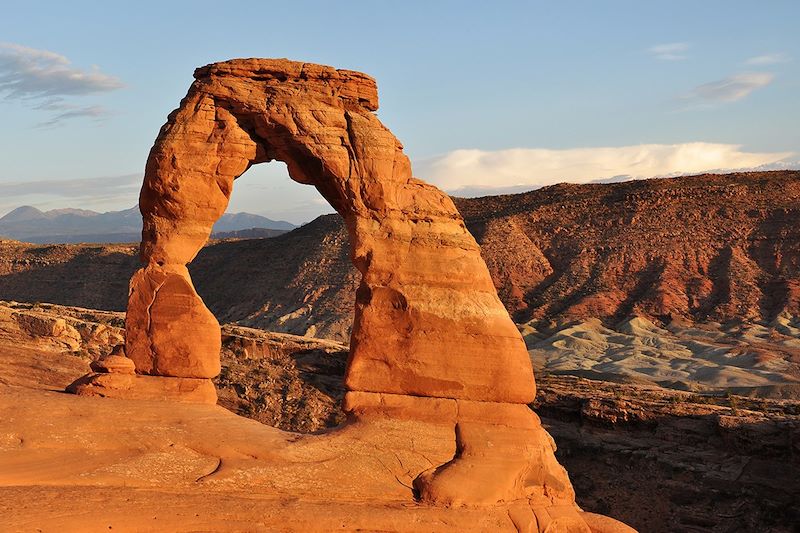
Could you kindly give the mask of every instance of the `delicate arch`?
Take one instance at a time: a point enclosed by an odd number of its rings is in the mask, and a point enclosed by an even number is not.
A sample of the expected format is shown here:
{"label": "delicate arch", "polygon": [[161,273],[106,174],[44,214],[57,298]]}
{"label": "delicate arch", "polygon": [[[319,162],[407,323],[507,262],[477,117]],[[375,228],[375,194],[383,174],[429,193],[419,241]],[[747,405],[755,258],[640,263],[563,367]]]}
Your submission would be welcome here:
{"label": "delicate arch", "polygon": [[477,245],[448,195],[414,177],[400,143],[373,113],[378,108],[376,82],[362,73],[284,60],[247,59],[217,63],[198,69],[188,94],[160,132],[148,159],[140,203],[144,223],[141,251],[144,268],[133,277],[127,319],[127,353],[141,373],[178,377],[211,378],[219,371],[219,325],[194,291],[186,266],[206,242],[214,222],[224,213],[235,179],[255,163],[284,160],[294,181],[314,185],[346,221],[351,241],[351,258],[363,277],[357,295],[346,382],[348,390],[485,401],[523,403],[533,401],[534,383],[529,358],[520,335],[500,302]]}
{"label": "delicate arch", "polygon": [[[356,72],[283,60],[248,59],[227,61],[198,69],[188,94],[160,132],[149,157],[140,199],[143,222],[141,256],[144,266],[132,277],[126,321],[126,352],[135,365],[136,373],[89,374],[69,386],[79,394],[106,394],[130,398],[167,398],[213,404],[216,397],[210,378],[219,373],[220,328],[193,288],[186,266],[205,243],[213,225],[226,209],[234,180],[253,164],[276,159],[286,162],[292,180],[313,185],[344,218],[350,236],[352,261],[363,276],[357,292],[343,407],[352,423],[367,432],[383,432],[385,419],[411,421],[401,427],[416,434],[403,436],[413,452],[417,438],[454,450],[451,460],[410,471],[417,496],[426,502],[445,505],[515,503],[512,523],[525,531],[633,531],[616,521],[579,512],[566,471],[555,461],[555,445],[527,404],[534,399],[535,388],[529,358],[521,337],[499,299],[477,246],[448,195],[414,177],[400,142],[376,119],[377,91],[373,79]],[[131,369],[118,356],[105,367]],[[333,433],[318,438],[337,438]]]}

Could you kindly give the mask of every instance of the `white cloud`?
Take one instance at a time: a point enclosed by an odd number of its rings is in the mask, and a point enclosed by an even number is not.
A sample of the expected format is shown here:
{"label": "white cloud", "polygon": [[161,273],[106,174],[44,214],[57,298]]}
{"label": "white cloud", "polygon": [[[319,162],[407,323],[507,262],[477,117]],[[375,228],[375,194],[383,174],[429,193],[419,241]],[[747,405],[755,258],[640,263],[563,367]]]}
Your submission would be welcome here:
{"label": "white cloud", "polygon": [[86,105],[82,106],[65,103],[66,98],[84,96],[112,91],[124,87],[123,83],[117,78],[104,73],[95,67],[88,71],[73,67],[68,58],[60,54],[46,50],[42,50],[11,43],[0,43],[0,95],[4,95],[7,100],[19,99],[28,102],[38,102],[33,108],[53,113],[50,119],[42,124],[51,126],[66,120],[81,117],[97,118],[107,114],[106,109],[96,105]]}
{"label": "white cloud", "polygon": [[103,73],[95,66],[88,72],[72,67],[68,58],[54,52],[27,47],[11,43],[0,43],[0,91],[4,92],[10,97],[24,97],[28,98],[57,97],[71,95],[83,95],[114,90],[124,86],[119,79]]}
{"label": "white cloud", "polygon": [[689,43],[683,42],[675,42],[656,45],[647,49],[647,51],[657,59],[668,61],[677,61],[686,59],[686,53],[690,47]]}
{"label": "white cloud", "polygon": [[760,153],[743,151],[739,145],[697,142],[671,145],[655,144],[629,146],[567,149],[515,149],[488,151],[468,149],[456,150],[443,155],[414,163],[415,174],[450,193],[474,195],[478,190],[485,194],[503,191],[516,192],[566,181],[580,183],[623,177],[635,178],[698,173],[712,170],[750,168],[775,163],[795,155],[790,152],[778,152]]}
{"label": "white cloud", "polygon": [[684,100],[692,100],[697,102],[724,103],[734,102],[743,99],[756,90],[770,84],[774,79],[774,74],[763,72],[745,72],[722,79],[697,86],[688,94],[683,97]]}
{"label": "white cloud", "polygon": [[757,66],[770,65],[789,62],[790,58],[785,54],[781,53],[773,53],[771,54],[766,54],[752,57],[746,60],[745,64]]}

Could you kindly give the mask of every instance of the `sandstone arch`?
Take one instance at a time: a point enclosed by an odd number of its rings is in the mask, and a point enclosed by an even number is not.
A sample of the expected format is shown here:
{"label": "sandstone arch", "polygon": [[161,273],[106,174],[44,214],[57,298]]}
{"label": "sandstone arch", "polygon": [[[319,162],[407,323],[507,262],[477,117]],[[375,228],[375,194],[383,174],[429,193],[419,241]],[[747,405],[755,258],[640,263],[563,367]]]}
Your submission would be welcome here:
{"label": "sandstone arch", "polygon": [[500,402],[527,403],[534,399],[534,383],[528,355],[520,336],[498,298],[476,244],[448,196],[412,176],[410,164],[399,142],[374,114],[378,106],[376,82],[361,73],[296,62],[256,59],[227,61],[198,69],[188,94],[160,132],[148,160],[140,201],[144,222],[141,257],[146,266],[134,279],[128,315],[127,353],[142,373],[174,377],[209,378],[219,373],[217,322],[194,292],[185,268],[206,241],[213,223],[224,213],[235,179],[253,164],[273,160],[284,161],[293,180],[315,186],[345,220],[352,242],[351,256],[363,279],[357,294],[351,353],[346,381],[349,390]]}
{"label": "sandstone arch", "polygon": [[[439,465],[420,455],[407,472],[420,499],[437,504],[509,504],[508,517],[518,531],[629,532],[630,528],[610,519],[579,512],[568,476],[554,457],[555,445],[527,404],[535,398],[532,368],[522,338],[500,301],[478,248],[448,196],[413,176],[401,144],[374,114],[378,106],[376,82],[362,73],[285,60],[245,59],[212,64],[197,70],[190,91],[162,128],[148,159],[140,200],[144,224],[140,257],[145,266],[132,277],[126,323],[126,354],[135,364],[136,374],[95,374],[70,386],[78,393],[93,394],[104,386],[121,390],[102,393],[132,398],[160,397],[214,403],[215,395],[210,379],[219,372],[220,326],[195,291],[186,267],[208,238],[213,224],[224,212],[235,180],[255,163],[284,160],[293,180],[315,186],[344,219],[350,235],[352,261],[363,276],[357,293],[344,408],[360,435],[381,433],[384,420],[409,422],[394,444],[414,450],[416,438],[427,441],[446,435],[438,449],[447,459]],[[373,469],[370,457],[359,468]],[[343,431],[318,437],[334,439]]]}

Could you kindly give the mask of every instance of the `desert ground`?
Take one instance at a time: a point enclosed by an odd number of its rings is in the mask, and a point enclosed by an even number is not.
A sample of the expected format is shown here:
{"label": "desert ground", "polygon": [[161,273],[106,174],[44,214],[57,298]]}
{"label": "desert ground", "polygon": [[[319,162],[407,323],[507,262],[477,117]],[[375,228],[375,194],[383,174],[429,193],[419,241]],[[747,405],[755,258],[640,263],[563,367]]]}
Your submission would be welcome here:
{"label": "desert ground", "polygon": [[[72,396],[62,389],[89,370],[89,363],[104,356],[123,333],[123,314],[52,305],[3,302],[0,306],[0,381],[2,404],[2,512],[9,530],[99,530],[188,531],[214,529],[270,531],[352,529],[407,531],[449,531],[469,528],[517,531],[505,512],[471,508],[453,512],[407,503],[410,481],[407,468],[416,461],[437,460],[435,454],[453,453],[428,440],[418,456],[386,447],[388,435],[414,435],[414,424],[398,422],[382,427],[380,436],[351,426],[338,442],[319,435],[347,420],[341,409],[347,348],[340,343],[231,325],[223,326],[222,372],[217,379],[219,407]],[[643,531],[793,531],[799,512],[796,503],[800,490],[794,465],[800,428],[800,401],[674,391],[653,384],[609,382],[575,376],[539,373],[535,409],[558,444],[557,458],[569,471],[582,509],[615,517]],[[349,481],[331,477],[342,469],[355,470]],[[273,462],[289,450],[291,465]]]}

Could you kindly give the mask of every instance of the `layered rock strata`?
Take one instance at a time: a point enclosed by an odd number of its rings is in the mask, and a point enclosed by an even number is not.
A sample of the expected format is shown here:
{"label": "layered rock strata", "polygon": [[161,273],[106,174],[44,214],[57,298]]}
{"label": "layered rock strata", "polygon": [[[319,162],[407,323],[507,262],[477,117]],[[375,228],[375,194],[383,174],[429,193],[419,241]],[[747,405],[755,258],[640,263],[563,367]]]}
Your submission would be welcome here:
{"label": "layered rock strata", "polygon": [[126,350],[138,374],[173,384],[177,380],[209,380],[219,372],[219,324],[195,291],[186,267],[207,240],[214,222],[225,212],[235,179],[255,163],[283,160],[295,182],[313,185],[344,219],[351,242],[351,258],[360,275],[345,383],[349,391],[345,407],[358,427],[382,426],[376,419],[409,419],[442,426],[455,446],[452,459],[414,473],[414,487],[422,500],[445,505],[520,503],[520,531],[589,531],[588,519],[579,513],[568,477],[553,455],[554,444],[526,405],[536,395],[532,371],[524,342],[499,299],[477,245],[448,195],[414,177],[400,142],[377,119],[378,98],[375,81],[362,73],[284,60],[246,59],[217,63],[198,69],[191,89],[160,132],[148,160],[139,204],[144,220],[140,257],[145,266],[132,277],[126,323]]}

